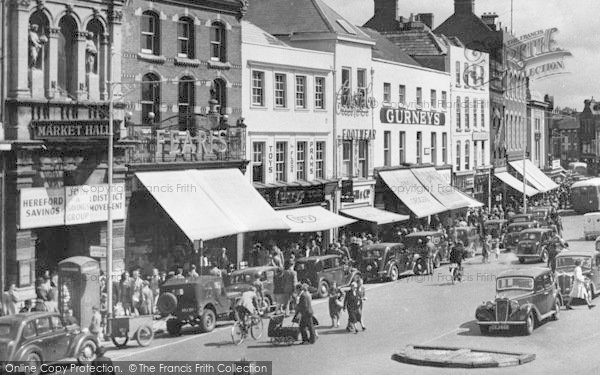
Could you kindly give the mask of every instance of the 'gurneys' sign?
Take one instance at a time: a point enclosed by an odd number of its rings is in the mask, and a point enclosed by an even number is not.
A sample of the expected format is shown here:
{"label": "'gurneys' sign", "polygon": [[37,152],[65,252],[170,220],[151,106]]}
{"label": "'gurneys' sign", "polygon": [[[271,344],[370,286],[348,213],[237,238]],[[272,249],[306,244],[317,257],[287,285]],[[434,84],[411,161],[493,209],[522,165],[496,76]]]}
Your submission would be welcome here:
{"label": "'gurneys' sign", "polygon": [[414,125],[433,125],[440,126],[445,125],[445,114],[440,112],[413,110],[390,108],[382,108],[380,111],[380,121],[383,123],[397,124]]}

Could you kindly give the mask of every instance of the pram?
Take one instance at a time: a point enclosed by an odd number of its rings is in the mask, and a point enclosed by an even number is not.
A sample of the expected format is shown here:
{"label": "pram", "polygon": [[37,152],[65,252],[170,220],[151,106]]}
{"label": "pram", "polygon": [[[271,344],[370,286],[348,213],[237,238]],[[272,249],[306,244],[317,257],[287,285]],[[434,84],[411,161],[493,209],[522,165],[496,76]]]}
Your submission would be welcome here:
{"label": "pram", "polygon": [[271,340],[271,343],[275,345],[284,344],[290,345],[299,340],[300,332],[299,327],[294,325],[286,327],[283,327],[283,323],[285,316],[284,314],[275,314],[270,318],[268,328],[268,336]]}

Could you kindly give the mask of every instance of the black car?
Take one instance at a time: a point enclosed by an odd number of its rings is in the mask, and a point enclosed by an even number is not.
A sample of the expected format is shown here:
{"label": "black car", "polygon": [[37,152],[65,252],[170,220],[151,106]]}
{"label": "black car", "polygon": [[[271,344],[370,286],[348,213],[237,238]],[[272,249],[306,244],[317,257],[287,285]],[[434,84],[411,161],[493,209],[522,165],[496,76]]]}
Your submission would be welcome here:
{"label": "black car", "polygon": [[537,228],[533,229],[529,229],[521,231],[519,237],[519,242],[517,246],[516,255],[518,258],[520,263],[524,263],[527,260],[534,260],[543,262],[547,262],[549,255],[549,249],[548,247],[553,239],[555,231],[549,228]]}
{"label": "black car", "polygon": [[386,279],[392,281],[398,280],[399,275],[407,271],[412,271],[413,257],[413,253],[409,252],[402,243],[380,243],[361,248],[360,253],[358,267],[366,280],[379,280]]}
{"label": "black car", "polygon": [[302,283],[306,283],[315,290],[318,297],[324,297],[328,296],[331,285],[335,282],[339,288],[347,286],[351,283],[355,276],[361,274],[357,269],[343,263],[340,255],[325,255],[323,256],[314,256],[301,258],[296,261],[295,268],[297,272],[298,281]]}
{"label": "black car", "polygon": [[536,228],[539,226],[537,222],[525,222],[521,223],[513,223],[508,225],[506,233],[504,237],[504,248],[509,251],[511,251],[517,247],[519,240],[520,233],[524,230],[529,229]]}

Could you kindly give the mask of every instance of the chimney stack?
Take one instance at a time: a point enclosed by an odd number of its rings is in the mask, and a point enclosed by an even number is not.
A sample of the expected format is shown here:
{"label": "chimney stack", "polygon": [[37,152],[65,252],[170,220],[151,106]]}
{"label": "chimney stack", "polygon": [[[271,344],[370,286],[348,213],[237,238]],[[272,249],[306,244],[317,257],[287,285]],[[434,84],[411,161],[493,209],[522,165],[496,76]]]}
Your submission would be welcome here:
{"label": "chimney stack", "polygon": [[482,21],[491,29],[495,31],[497,28],[495,21],[498,16],[496,13],[484,13],[481,17]]}
{"label": "chimney stack", "polygon": [[417,19],[417,20],[421,22],[426,25],[429,29],[433,29],[434,15],[433,13],[421,13],[416,15]]}
{"label": "chimney stack", "polygon": [[474,0],[455,0],[455,14],[470,14],[474,13]]}

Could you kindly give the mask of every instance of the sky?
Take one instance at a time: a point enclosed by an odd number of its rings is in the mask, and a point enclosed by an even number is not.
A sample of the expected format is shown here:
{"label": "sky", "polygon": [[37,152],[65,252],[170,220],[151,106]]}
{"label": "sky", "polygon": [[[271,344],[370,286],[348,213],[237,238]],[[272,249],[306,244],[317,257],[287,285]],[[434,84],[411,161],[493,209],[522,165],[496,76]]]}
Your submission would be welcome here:
{"label": "sky", "polygon": [[[513,33],[517,36],[524,35],[541,29],[558,28],[555,39],[559,47],[572,53],[573,57],[566,59],[566,70],[570,74],[551,77],[533,82],[532,89],[540,93],[554,96],[555,106],[576,108],[580,112],[583,108],[585,99],[594,98],[600,100],[600,28],[595,27],[596,15],[600,14],[600,0],[513,0]],[[412,13],[434,13],[434,29],[454,12],[454,0],[399,0],[400,15],[407,17]],[[330,6],[353,24],[362,25],[374,14],[374,0],[323,0]],[[511,19],[511,0],[475,0],[475,14],[480,15],[486,12],[494,12],[499,15],[497,22],[510,29]]]}

